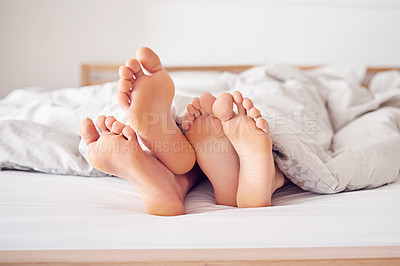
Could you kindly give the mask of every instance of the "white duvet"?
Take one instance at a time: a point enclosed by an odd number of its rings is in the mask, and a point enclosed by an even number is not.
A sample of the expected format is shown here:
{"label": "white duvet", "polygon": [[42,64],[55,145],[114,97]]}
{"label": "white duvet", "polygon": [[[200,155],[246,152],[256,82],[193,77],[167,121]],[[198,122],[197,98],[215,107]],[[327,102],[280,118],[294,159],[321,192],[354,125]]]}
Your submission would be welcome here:
{"label": "white duvet", "polygon": [[[274,141],[275,159],[279,167],[291,181],[303,189],[319,193],[333,193],[341,191],[376,187],[392,182],[399,176],[400,164],[400,73],[395,71],[377,74],[372,80],[369,91],[359,85],[366,71],[363,67],[329,66],[310,71],[301,71],[292,67],[277,65],[266,65],[249,70],[240,74],[212,72],[186,72],[172,73],[177,89],[174,111],[177,121],[181,121],[184,110],[191,97],[199,95],[203,91],[210,91],[216,95],[224,91],[239,90],[252,99],[270,124],[271,135]],[[125,122],[123,113],[119,109],[115,99],[116,83],[108,83],[103,85],[64,89],[55,91],[41,91],[33,89],[16,90],[0,102],[0,168],[30,170],[52,173],[93,176],[101,176],[105,174],[95,170],[85,158],[84,147],[78,148],[80,141],[78,133],[79,120],[87,116],[93,118],[99,114],[112,115]]]}

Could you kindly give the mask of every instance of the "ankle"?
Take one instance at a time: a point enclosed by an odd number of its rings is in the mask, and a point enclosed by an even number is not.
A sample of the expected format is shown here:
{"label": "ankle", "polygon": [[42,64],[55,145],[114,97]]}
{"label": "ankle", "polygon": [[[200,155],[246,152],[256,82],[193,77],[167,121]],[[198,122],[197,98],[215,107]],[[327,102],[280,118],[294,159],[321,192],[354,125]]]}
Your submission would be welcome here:
{"label": "ankle", "polygon": [[188,191],[190,190],[191,186],[190,182],[187,176],[185,175],[177,175],[176,174],[175,179],[177,185],[176,190],[177,194],[181,200],[182,201],[184,201],[184,199]]}
{"label": "ankle", "polygon": [[273,189],[272,194],[278,189],[282,187],[288,183],[288,181],[287,179],[282,172],[275,163],[274,165],[275,167],[275,176],[273,184]]}

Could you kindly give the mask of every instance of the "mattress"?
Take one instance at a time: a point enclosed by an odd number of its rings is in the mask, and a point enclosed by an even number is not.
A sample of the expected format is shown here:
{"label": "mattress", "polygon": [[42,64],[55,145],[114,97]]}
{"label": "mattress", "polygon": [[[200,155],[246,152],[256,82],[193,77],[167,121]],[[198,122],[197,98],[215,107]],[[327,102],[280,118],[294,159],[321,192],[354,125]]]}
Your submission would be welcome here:
{"label": "mattress", "polygon": [[143,202],[137,190],[131,183],[116,177],[88,177],[61,175],[16,171],[1,171],[0,176],[0,250],[77,249],[178,249],[217,248],[251,248],[363,246],[383,246],[400,245],[400,180],[377,189],[348,192],[329,195],[321,195],[304,191],[294,185],[289,185],[277,191],[273,198],[273,207],[241,209],[216,204],[210,183],[205,181],[196,186],[185,199],[186,215],[174,217],[160,217],[146,214]]}

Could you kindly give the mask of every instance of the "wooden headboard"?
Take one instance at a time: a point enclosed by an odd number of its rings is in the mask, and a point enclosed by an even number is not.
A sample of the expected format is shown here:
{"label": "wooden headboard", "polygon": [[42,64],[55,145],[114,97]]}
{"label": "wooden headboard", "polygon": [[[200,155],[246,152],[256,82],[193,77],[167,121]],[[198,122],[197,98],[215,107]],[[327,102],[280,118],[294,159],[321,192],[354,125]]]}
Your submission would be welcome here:
{"label": "wooden headboard", "polygon": [[[118,70],[121,65],[113,64],[81,64],[81,85],[83,86],[100,84],[106,82],[118,80]],[[255,66],[253,65],[233,65],[229,66],[193,66],[171,67],[164,67],[168,72],[181,71],[227,71],[235,73],[239,73],[248,69]]]}
{"label": "wooden headboard", "polygon": [[[118,80],[118,70],[121,65],[115,64],[81,64],[81,86],[93,85],[100,84],[105,82],[114,81]],[[193,66],[171,67],[164,67],[168,72],[181,71],[226,71],[234,73],[239,73],[248,69],[256,65],[231,65],[229,66]],[[400,71],[400,67],[369,67],[362,83],[363,86],[367,87],[371,79],[376,73],[384,71],[392,70],[396,70]],[[318,66],[296,66],[299,68],[304,70],[316,68]]]}

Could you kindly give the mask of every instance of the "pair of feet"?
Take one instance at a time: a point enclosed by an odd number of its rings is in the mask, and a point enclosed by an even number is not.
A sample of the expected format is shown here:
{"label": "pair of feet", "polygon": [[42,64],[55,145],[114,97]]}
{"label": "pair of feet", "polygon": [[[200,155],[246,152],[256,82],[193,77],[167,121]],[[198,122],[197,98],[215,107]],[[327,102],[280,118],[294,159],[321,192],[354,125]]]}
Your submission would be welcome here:
{"label": "pair of feet", "polygon": [[[270,206],[273,192],[284,184],[285,180],[283,175],[275,165],[272,154],[272,142],[268,132],[268,125],[251,101],[237,92],[232,94],[224,93],[217,98],[206,92],[187,106],[186,121],[181,126],[186,132],[185,136],[181,133],[172,116],[170,110],[175,91],[172,79],[163,68],[157,55],[148,48],[140,48],[137,53],[137,59],[130,59],[120,69],[118,100],[119,104],[126,114],[130,126],[120,123],[113,117],[99,116],[96,123],[98,130],[90,119],[81,120],[80,131],[82,138],[87,145],[89,159],[93,166],[99,170],[128,180],[136,185],[143,198],[147,210],[150,214],[163,215],[175,215],[184,214],[184,199],[188,191],[194,186],[202,172],[208,177],[213,186],[217,203],[241,207],[253,207]],[[151,152],[142,150],[137,140],[138,134]],[[239,111],[236,115],[233,110],[234,103]],[[201,169],[194,167],[196,160]],[[150,75],[143,74],[143,67]]]}

